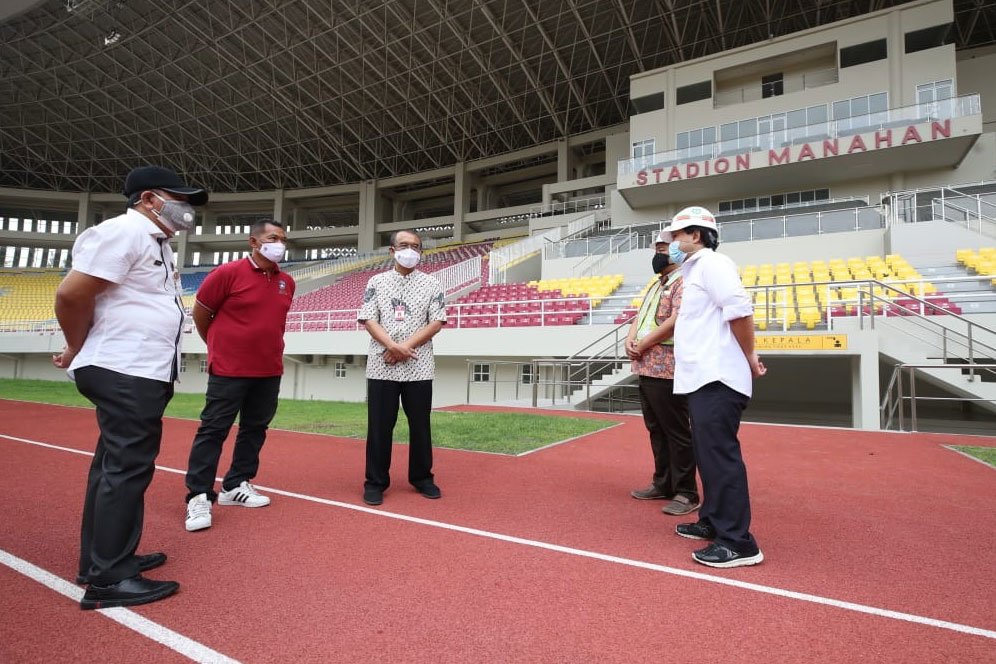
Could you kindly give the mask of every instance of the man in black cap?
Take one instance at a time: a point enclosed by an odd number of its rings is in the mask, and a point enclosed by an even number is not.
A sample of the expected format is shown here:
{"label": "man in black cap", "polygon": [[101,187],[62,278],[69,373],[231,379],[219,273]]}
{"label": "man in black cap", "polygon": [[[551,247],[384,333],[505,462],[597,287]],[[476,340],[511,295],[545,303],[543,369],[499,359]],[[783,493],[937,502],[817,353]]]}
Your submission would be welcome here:
{"label": "man in black cap", "polygon": [[187,186],[174,171],[160,167],[149,166],[134,169],[126,178],[124,193],[130,204],[125,213],[80,233],[73,247],[73,267],[57,289],[55,310],[66,341],[65,351],[52,357],[54,365],[67,370],[80,392],[95,405],[100,433],[89,473],[83,509],[78,583],[89,585],[80,605],[83,610],[143,604],[164,598],[178,591],[179,583],[146,579],[140,574],[166,562],[165,553],[136,555],[142,532],[145,493],[153,475],[161,441],[163,412],[172,395],[178,371],[179,345],[185,317],[180,297],[179,276],[168,240],[181,230],[193,230],[195,206],[204,205],[209,197],[205,190]]}

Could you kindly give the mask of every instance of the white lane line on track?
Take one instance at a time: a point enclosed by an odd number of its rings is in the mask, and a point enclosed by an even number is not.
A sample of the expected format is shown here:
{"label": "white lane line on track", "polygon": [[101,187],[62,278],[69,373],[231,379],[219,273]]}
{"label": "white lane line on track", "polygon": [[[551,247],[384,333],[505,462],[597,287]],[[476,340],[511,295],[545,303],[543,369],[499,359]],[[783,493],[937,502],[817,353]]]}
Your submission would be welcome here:
{"label": "white lane line on track", "polygon": [[[94,611],[196,662],[208,664],[238,664],[238,661],[228,657],[202,644],[142,616],[127,608],[118,607]],[[78,603],[84,594],[84,590],[31,563],[0,549],[0,563],[44,586]]]}
{"label": "white lane line on track", "polygon": [[[795,591],[673,567],[534,540],[387,511],[361,505],[332,500],[260,485],[255,485],[260,489],[279,495],[313,503],[341,508],[397,520],[560,553],[722,585],[769,595],[905,622],[913,623],[996,640],[996,630],[992,630],[963,624]],[[51,449],[92,456],[90,452],[12,436],[0,434],[0,438]],[[185,475],[185,471],[156,465],[158,470]]]}

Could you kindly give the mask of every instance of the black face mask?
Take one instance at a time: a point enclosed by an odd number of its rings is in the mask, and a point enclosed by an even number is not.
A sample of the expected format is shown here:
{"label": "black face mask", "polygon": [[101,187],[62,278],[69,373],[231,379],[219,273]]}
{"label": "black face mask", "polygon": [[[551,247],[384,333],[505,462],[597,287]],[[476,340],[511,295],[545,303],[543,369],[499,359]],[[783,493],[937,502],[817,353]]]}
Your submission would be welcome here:
{"label": "black face mask", "polygon": [[655,253],[652,259],[652,265],[654,273],[659,275],[664,268],[670,263],[668,255],[664,253]]}

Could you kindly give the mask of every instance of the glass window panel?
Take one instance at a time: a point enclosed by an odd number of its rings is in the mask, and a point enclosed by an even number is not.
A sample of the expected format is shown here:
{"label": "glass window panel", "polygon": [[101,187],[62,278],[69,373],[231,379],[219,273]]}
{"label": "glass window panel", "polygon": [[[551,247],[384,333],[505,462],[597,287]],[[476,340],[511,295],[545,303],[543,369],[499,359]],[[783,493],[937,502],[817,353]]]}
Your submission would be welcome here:
{"label": "glass window panel", "polygon": [[864,115],[868,114],[869,110],[869,101],[868,97],[858,97],[851,100],[851,113],[852,117]]}
{"label": "glass window panel", "polygon": [[744,210],[753,210],[757,209],[757,198],[748,198],[744,200]]}
{"label": "glass window panel", "polygon": [[730,206],[730,202],[726,201],[724,201],[719,203],[719,211],[722,212],[726,212],[730,211],[731,207]]}
{"label": "glass window panel", "polygon": [[744,202],[743,200],[737,200],[731,202],[731,207],[732,211],[742,211]]}
{"label": "glass window panel", "polygon": [[808,124],[822,123],[827,121],[827,107],[824,105],[818,105],[807,108],[807,118]]}
{"label": "glass window panel", "polygon": [[882,93],[874,94],[869,97],[869,108],[870,112],[882,112],[888,110],[887,93]]}
{"label": "glass window panel", "polygon": [[764,209],[770,207],[771,203],[770,197],[760,197],[757,202],[759,209]]}
{"label": "glass window panel", "polygon": [[801,202],[813,202],[815,199],[815,191],[806,191],[801,193]]}
{"label": "glass window panel", "polygon": [[677,135],[677,149],[686,149],[689,145],[689,138],[687,132],[682,132]]}
{"label": "glass window panel", "polygon": [[739,135],[738,128],[738,123],[737,122],[721,125],[720,132],[721,140],[725,141],[737,139]]}
{"label": "glass window panel", "polygon": [[787,115],[787,124],[789,128],[793,128],[805,126],[808,122],[806,109],[791,110]]}
{"label": "glass window panel", "polygon": [[794,205],[800,203],[800,196],[799,192],[793,192],[785,195],[786,204],[790,205]]}
{"label": "glass window panel", "polygon": [[829,200],[830,196],[829,195],[829,189],[820,189],[816,191],[816,200]]}
{"label": "glass window panel", "polygon": [[780,207],[785,205],[785,197],[782,193],[778,195],[773,195],[771,198],[771,202],[772,206]]}
{"label": "glass window panel", "polygon": [[703,144],[711,144],[716,142],[716,131],[715,127],[708,127],[703,129]]}
{"label": "glass window panel", "polygon": [[834,102],[833,107],[833,116],[835,120],[847,118],[851,117],[850,104],[849,100]]}
{"label": "glass window panel", "polygon": [[739,121],[739,134],[741,138],[757,135],[757,122],[755,118],[752,118],[748,120]]}

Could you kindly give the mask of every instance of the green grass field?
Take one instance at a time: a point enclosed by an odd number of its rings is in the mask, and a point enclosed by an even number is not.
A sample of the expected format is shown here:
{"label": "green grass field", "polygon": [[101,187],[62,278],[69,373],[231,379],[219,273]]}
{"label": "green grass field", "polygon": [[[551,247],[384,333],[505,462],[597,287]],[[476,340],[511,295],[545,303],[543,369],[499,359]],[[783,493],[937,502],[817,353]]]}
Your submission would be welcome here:
{"label": "green grass field", "polygon": [[995,467],[996,467],[996,448],[965,446],[951,446],[956,449],[983,461]]}
{"label": "green grass field", "polygon": [[[508,454],[516,454],[603,429],[612,425],[612,421],[512,413],[468,413],[433,411],[432,416],[433,446]],[[367,411],[366,403],[285,400],[281,399],[272,428],[365,439]],[[14,379],[0,379],[0,398],[54,404],[93,407],[69,382]],[[204,395],[177,393],[168,406],[166,415],[180,418],[197,419],[204,404]],[[408,437],[407,423],[401,411],[395,433],[395,441],[406,442]]]}

